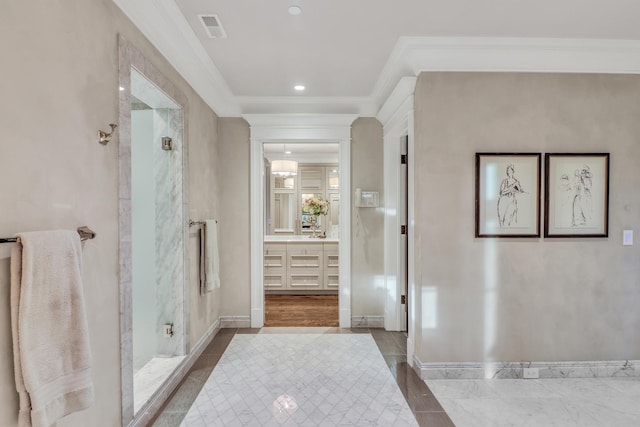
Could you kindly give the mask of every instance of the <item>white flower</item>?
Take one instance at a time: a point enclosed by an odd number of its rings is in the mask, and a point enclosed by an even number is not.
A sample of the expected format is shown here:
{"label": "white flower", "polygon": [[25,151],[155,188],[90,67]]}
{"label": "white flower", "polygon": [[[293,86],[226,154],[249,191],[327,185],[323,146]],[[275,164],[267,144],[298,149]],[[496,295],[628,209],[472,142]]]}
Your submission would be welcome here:
{"label": "white flower", "polygon": [[312,197],[307,199],[303,202],[302,211],[304,213],[311,214],[316,216],[323,215],[327,215],[329,206],[329,202],[321,197]]}

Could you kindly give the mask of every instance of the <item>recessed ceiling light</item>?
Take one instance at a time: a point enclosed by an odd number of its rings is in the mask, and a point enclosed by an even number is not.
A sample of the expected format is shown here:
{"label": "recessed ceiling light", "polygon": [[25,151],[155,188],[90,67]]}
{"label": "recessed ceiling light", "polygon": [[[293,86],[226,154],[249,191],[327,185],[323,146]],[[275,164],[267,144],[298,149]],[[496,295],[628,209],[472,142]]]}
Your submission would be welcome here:
{"label": "recessed ceiling light", "polygon": [[120,86],[119,89],[120,91],[124,91],[124,87]]}
{"label": "recessed ceiling light", "polygon": [[302,10],[299,6],[295,5],[293,5],[288,8],[288,13],[293,16],[296,16],[301,14]]}
{"label": "recessed ceiling light", "polygon": [[285,151],[285,154],[290,154],[293,152],[289,151]]}
{"label": "recessed ceiling light", "polygon": [[303,85],[295,85],[294,88],[296,91],[303,91],[305,90],[305,86]]}

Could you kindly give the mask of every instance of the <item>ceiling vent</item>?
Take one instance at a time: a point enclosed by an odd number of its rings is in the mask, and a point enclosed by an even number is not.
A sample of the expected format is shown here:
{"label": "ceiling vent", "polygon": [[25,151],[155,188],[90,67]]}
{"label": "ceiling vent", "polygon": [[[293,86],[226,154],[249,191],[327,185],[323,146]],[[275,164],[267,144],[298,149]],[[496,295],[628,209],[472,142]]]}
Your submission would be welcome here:
{"label": "ceiling vent", "polygon": [[224,30],[217,15],[198,15],[209,37],[213,39],[220,39],[227,38],[226,32]]}

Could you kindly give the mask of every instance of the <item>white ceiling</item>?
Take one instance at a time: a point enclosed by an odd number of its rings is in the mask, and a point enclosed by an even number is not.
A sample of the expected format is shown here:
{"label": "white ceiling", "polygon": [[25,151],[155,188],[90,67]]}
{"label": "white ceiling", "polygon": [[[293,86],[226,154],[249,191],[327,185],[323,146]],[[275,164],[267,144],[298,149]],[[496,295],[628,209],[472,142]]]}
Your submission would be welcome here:
{"label": "white ceiling", "polygon": [[[249,113],[346,113],[375,116],[401,77],[414,76],[425,70],[602,72],[640,72],[640,0],[263,0],[114,0],[220,116],[236,116]],[[229,38],[209,39],[198,19],[197,14],[217,14]],[[286,10],[294,3],[302,8],[302,15],[290,16]],[[308,89],[301,95],[293,90],[294,84],[304,84]]]}
{"label": "white ceiling", "polygon": [[[176,0],[178,5],[198,38],[224,77],[232,92],[238,96],[303,96],[336,97],[369,96],[395,44],[401,36],[450,37],[487,37],[640,39],[640,0],[341,0]],[[227,39],[209,39],[197,14],[217,14],[227,33]],[[297,16],[288,15],[287,8],[293,4],[299,5],[303,12]],[[299,82],[307,86],[305,95],[298,95],[292,87]]]}

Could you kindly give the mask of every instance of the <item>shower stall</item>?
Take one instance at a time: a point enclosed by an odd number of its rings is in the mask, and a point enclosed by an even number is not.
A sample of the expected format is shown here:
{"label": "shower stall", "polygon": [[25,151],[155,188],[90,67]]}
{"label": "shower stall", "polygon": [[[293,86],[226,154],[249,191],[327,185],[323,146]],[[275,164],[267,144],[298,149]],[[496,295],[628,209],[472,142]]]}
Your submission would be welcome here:
{"label": "shower stall", "polygon": [[185,357],[184,293],[185,271],[183,172],[183,111],[181,107],[139,72],[131,68],[131,176],[131,292],[134,412],[138,411],[164,382]]}

